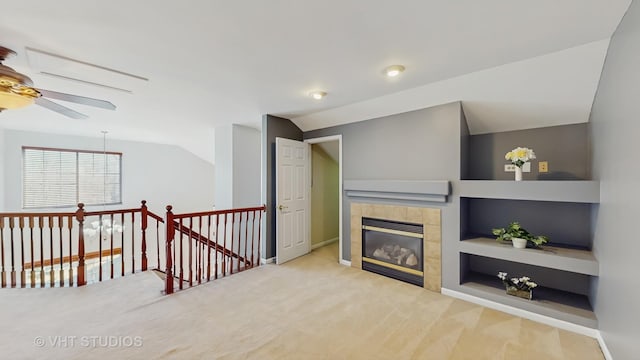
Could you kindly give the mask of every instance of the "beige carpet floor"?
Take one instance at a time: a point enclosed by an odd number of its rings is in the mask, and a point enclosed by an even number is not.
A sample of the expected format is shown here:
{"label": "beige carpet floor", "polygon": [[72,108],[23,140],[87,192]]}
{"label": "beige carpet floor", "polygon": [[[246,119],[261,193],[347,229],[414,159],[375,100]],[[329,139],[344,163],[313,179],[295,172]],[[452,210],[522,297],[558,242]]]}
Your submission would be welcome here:
{"label": "beige carpet floor", "polygon": [[448,297],[397,281],[337,264],[337,246],[332,244],[282,266],[267,265],[169,296],[161,296],[162,282],[151,271],[80,288],[28,289],[0,289],[0,318],[2,322],[0,358],[5,359],[578,359],[604,359],[597,342],[593,339]]}

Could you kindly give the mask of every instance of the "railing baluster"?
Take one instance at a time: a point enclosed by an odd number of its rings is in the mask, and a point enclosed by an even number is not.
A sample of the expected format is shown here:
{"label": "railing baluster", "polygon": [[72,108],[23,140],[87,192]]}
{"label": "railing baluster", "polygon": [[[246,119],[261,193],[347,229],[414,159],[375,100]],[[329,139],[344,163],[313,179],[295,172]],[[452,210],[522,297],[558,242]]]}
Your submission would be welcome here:
{"label": "railing baluster", "polygon": [[223,273],[223,277],[226,276],[227,268],[226,263],[227,255],[226,257],[226,252],[227,248],[226,248],[227,228],[227,222],[228,224],[227,217],[227,213],[225,213],[224,216],[224,221],[223,226],[224,230],[223,235],[223,255],[224,255],[222,259],[223,265],[222,271]]}
{"label": "railing baluster", "polygon": [[[132,239],[131,244],[132,266],[131,273],[134,274],[135,272],[135,228],[135,213],[131,212],[131,238]],[[124,253],[123,251],[123,255],[124,257]],[[123,256],[123,260],[124,262],[124,258]]]}
{"label": "railing baluster", "polygon": [[6,282],[5,263],[4,241],[4,224],[5,222],[4,217],[0,216],[0,243],[1,269],[0,273],[1,277],[1,288],[5,288],[7,284]]}
{"label": "railing baluster", "polygon": [[24,226],[24,219],[23,217],[19,217],[19,225],[21,244],[21,286],[22,288],[26,287],[26,275],[24,267],[25,267],[24,241],[24,232],[23,234]]}
{"label": "railing baluster", "polygon": [[68,216],[67,219],[67,223],[69,239],[69,285],[71,288],[74,284],[73,258],[72,243],[72,233],[73,221],[72,216]]}
{"label": "railing baluster", "polygon": [[160,256],[160,245],[159,228],[159,224],[160,222],[156,219],[155,224],[156,222],[156,238],[157,258],[157,269],[161,269]]}
{"label": "railing baluster", "polygon": [[50,251],[50,265],[49,274],[50,280],[49,284],[51,288],[55,286],[55,278],[54,261],[54,257],[53,234],[53,229],[54,225],[53,218],[52,216],[47,216],[47,225],[49,229]]}
{"label": "railing baluster", "polygon": [[219,250],[218,252],[219,246],[219,219],[220,215],[216,214],[215,233],[215,247],[216,251],[215,252],[215,259],[214,257],[215,264],[214,275],[214,279],[218,279],[218,272],[219,260],[218,262],[219,254]]}
{"label": "railing baluster", "polygon": [[108,231],[108,233],[110,232],[110,277],[112,280],[114,277],[114,224],[114,218],[113,214],[110,214],[110,226],[109,224],[110,231]]}
{"label": "railing baluster", "polygon": [[207,216],[208,221],[207,226],[207,237],[208,239],[207,244],[207,282],[210,281],[211,275],[211,237],[212,239],[211,232],[211,215]]}
{"label": "railing baluster", "polygon": [[235,229],[235,213],[231,213],[231,237],[230,256],[230,268],[229,270],[230,274],[233,274],[233,270],[234,260],[232,255],[234,251],[234,247]]}
{"label": "railing baluster", "polygon": [[244,255],[244,269],[242,270],[246,270],[248,267],[247,260],[248,240],[249,242],[248,234],[249,214],[249,212],[246,212],[245,225],[245,239],[244,244],[245,248]]}
{"label": "railing baluster", "polygon": [[180,277],[179,275],[180,280],[179,285],[179,289],[183,290],[183,282],[184,280],[183,273],[184,275],[183,266],[183,221],[181,217],[179,225],[180,241],[180,252],[179,250],[180,258],[180,263],[179,267]]}
{"label": "railing baluster", "polygon": [[198,221],[199,230],[198,235],[198,267],[197,271],[198,279],[198,284],[202,284],[202,272],[204,271],[203,260],[202,262],[203,257],[202,228],[202,218],[203,217],[199,216]]}
{"label": "railing baluster", "polygon": [[102,245],[103,239],[103,215],[99,215],[99,228],[98,226],[99,237],[98,241],[99,243],[99,247],[98,260],[99,258],[98,266],[99,270],[98,279],[99,282],[102,282],[103,278],[103,268],[102,263],[103,265],[102,257],[103,253],[102,249],[103,249]]}
{"label": "railing baluster", "polygon": [[60,287],[64,287],[64,284],[65,280],[63,266],[64,262],[63,251],[63,218],[60,214],[57,218],[57,219],[59,238],[60,259],[59,276],[60,277],[59,284]]}
{"label": "railing baluster", "polygon": [[255,265],[254,254],[255,231],[255,226],[256,210],[252,211],[251,230],[251,267],[252,269]]}
{"label": "railing baluster", "polygon": [[44,287],[45,285],[45,281],[44,260],[44,250],[43,229],[44,226],[43,221],[43,217],[39,215],[38,219],[38,223],[40,238],[40,287]]}
{"label": "railing baluster", "polygon": [[262,232],[261,234],[262,215],[262,214],[264,210],[259,212],[258,231],[258,246],[257,244],[258,252],[258,258],[257,260],[259,266],[261,262],[260,254],[261,248],[261,238]]}
{"label": "railing baluster", "polygon": [[11,253],[11,286],[12,288],[16,287],[17,283],[15,267],[15,261],[14,240],[14,218],[9,216],[10,241]]}
{"label": "railing baluster", "polygon": [[189,273],[189,287],[193,286],[193,278],[192,257],[192,248],[193,238],[192,234],[193,222],[193,217],[189,217],[189,245],[188,249],[189,249],[188,255]]}
{"label": "railing baluster", "polygon": [[121,226],[123,227],[121,233],[120,231],[121,239],[120,262],[121,264],[121,276],[124,277],[125,275],[125,264],[124,260],[125,246],[125,240],[124,242],[125,234],[124,228],[125,220],[125,213],[121,213]]}
{"label": "railing baluster", "polygon": [[34,223],[33,225],[34,220],[33,216],[29,216],[28,218],[28,222],[30,238],[30,285],[33,289],[35,286],[35,282],[36,276],[35,278],[34,255],[34,242],[33,233]]}

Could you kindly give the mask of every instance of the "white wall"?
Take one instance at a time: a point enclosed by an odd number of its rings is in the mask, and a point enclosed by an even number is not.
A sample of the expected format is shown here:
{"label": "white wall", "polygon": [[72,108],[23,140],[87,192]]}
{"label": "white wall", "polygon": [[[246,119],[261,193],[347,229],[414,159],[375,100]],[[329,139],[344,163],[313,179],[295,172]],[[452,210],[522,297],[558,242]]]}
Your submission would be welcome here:
{"label": "white wall", "polygon": [[214,199],[215,209],[228,209],[233,208],[233,176],[232,125],[215,127],[215,162],[216,166],[215,179],[216,186]]}
{"label": "white wall", "polygon": [[[177,146],[109,139],[107,134],[106,147],[108,151],[122,152],[122,205],[115,205],[107,208],[132,208],[140,206],[140,200],[145,199],[149,208],[154,212],[162,216],[165,212],[165,206],[171,203],[176,213],[211,210],[214,203],[214,165]],[[4,129],[4,147],[0,141],[0,154],[4,151],[2,167],[4,175],[0,181],[4,181],[4,200],[0,205],[1,211],[20,211],[22,206],[22,146],[32,146],[103,151],[103,143],[101,134],[94,138],[20,131]]]}
{"label": "white wall", "polygon": [[261,158],[261,146],[260,132],[254,128],[238,125],[233,125],[233,207],[237,208],[259,206],[261,202],[260,186],[261,176],[260,160]]}
{"label": "white wall", "polygon": [[249,127],[233,124],[215,128],[215,144],[216,178],[215,207],[219,210],[224,209],[259,206],[261,202],[260,191],[260,181],[261,171],[260,164],[261,158],[260,131]]}

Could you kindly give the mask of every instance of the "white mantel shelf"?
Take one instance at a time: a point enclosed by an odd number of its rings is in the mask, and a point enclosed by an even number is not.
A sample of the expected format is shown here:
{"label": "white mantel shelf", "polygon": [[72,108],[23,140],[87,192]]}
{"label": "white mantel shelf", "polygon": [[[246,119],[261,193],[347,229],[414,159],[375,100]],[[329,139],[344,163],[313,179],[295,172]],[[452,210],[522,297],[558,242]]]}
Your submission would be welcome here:
{"label": "white mantel shelf", "polygon": [[447,201],[447,197],[450,193],[450,186],[449,181],[445,180],[344,180],[344,190],[347,196],[353,198],[367,198],[391,200],[420,201],[418,202],[439,202],[443,203]]}

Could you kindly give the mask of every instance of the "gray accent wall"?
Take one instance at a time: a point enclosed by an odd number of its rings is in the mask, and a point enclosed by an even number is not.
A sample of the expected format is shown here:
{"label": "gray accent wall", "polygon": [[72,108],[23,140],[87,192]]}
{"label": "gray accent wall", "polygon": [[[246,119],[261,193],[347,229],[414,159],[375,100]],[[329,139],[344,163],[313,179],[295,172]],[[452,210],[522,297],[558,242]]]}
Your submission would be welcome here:
{"label": "gray accent wall", "polygon": [[636,359],[638,355],[638,340],[640,336],[640,282],[638,261],[640,253],[640,242],[635,228],[640,214],[640,167],[637,160],[640,126],[638,100],[640,96],[640,6],[639,0],[634,0],[612,38],[592,110],[591,119],[593,150],[593,177],[601,182],[601,201],[595,226],[594,249],[600,264],[600,274],[595,304],[595,310],[600,326],[600,331],[614,359]]}
{"label": "gray accent wall", "polygon": [[[585,123],[505,132],[469,136],[468,153],[468,159],[463,158],[461,163],[468,163],[469,169],[463,178],[474,180],[513,180],[514,172],[504,172],[504,165],[509,162],[503,158],[507,152],[519,146],[533,149],[537,157],[531,164],[531,172],[523,174],[523,180],[587,180],[591,178],[591,165],[589,133],[589,125]],[[538,161],[549,161],[549,173],[538,173]]]}
{"label": "gray accent wall", "polygon": [[301,141],[303,140],[303,132],[294,123],[287,119],[269,115],[264,115],[262,121],[262,137],[261,141],[262,155],[262,201],[266,206],[267,209],[265,217],[263,235],[263,247],[261,257],[267,259],[271,258],[275,256],[276,243],[275,208],[275,141],[276,137],[286,138]]}
{"label": "gray accent wall", "polygon": [[[305,132],[303,138],[308,139],[341,134],[343,143],[343,182],[349,180],[448,180],[452,182],[453,192],[446,203],[417,203],[408,202],[404,205],[441,208],[443,232],[442,244],[443,286],[450,287],[459,284],[459,257],[457,251],[457,243],[459,239],[459,200],[455,193],[456,185],[460,178],[460,139],[462,118],[460,102],[438,106],[365,121]],[[343,260],[351,261],[350,239],[350,198],[343,193]],[[386,203],[381,200],[372,199],[365,201],[371,203]],[[357,202],[364,202],[361,198]]]}

